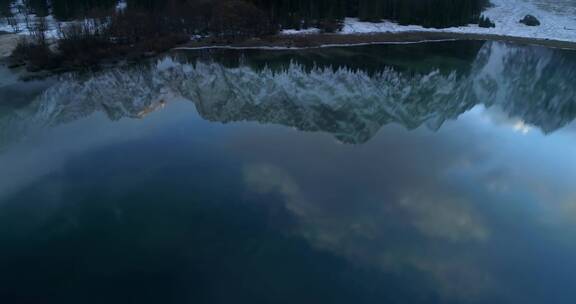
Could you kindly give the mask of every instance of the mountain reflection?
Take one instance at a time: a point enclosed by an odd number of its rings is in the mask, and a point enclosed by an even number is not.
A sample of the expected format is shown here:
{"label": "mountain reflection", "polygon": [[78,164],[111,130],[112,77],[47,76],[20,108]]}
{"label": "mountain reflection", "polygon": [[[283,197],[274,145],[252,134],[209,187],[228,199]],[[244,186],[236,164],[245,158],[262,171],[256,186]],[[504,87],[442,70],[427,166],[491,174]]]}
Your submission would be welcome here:
{"label": "mountain reflection", "polygon": [[[383,65],[379,71],[355,69],[344,66],[313,66],[288,58],[282,67],[256,67],[248,65],[230,66],[216,60],[191,62],[181,56],[169,56],[153,64],[125,69],[116,69],[87,76],[66,76],[36,99],[26,108],[18,110],[17,115],[5,115],[0,122],[5,134],[35,126],[51,126],[76,120],[96,112],[105,112],[112,121],[125,117],[141,118],[165,103],[182,98],[193,102],[201,116],[207,120],[225,123],[241,121],[251,121],[289,126],[304,131],[329,133],[343,143],[360,144],[369,141],[382,126],[395,123],[410,129],[426,126],[434,130],[477,105],[498,106],[511,118],[517,119],[523,124],[536,126],[547,134],[565,126],[576,117],[576,87],[572,84],[576,74],[576,54],[572,52],[494,42],[487,42],[465,62],[448,67],[430,68]],[[369,46],[372,54],[381,47],[383,55],[389,46]]]}
{"label": "mountain reflection", "polygon": [[[0,110],[0,150],[5,142],[27,138],[0,152],[0,239],[5,278],[4,289],[16,286],[22,295],[50,294],[49,299],[85,299],[87,294],[139,300],[187,302],[191,293],[197,302],[272,302],[282,294],[284,303],[328,302],[339,303],[572,303],[575,275],[576,193],[572,184],[576,176],[576,137],[570,128],[545,136],[573,121],[575,56],[572,52],[497,43],[460,42],[455,44],[433,44],[434,51],[419,52],[430,45],[369,47],[319,50],[294,54],[278,52],[219,54],[177,54],[149,64],[82,75],[67,75],[45,90],[29,92],[27,104]],[[248,123],[227,127],[206,120],[218,122],[252,121],[265,124]],[[13,96],[18,87],[3,92],[0,84],[0,96]],[[362,146],[337,144],[332,138],[345,142]],[[311,133],[291,131],[282,125]]]}

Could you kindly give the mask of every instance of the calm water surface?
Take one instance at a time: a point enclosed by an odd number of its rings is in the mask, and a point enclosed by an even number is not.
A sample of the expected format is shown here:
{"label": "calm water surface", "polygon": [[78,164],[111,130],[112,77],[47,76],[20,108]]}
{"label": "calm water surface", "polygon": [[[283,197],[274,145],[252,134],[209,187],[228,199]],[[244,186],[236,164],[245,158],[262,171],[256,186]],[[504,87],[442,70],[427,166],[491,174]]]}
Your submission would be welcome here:
{"label": "calm water surface", "polygon": [[576,303],[576,142],[576,52],[487,42],[451,42],[419,45],[337,48],[296,52],[220,51],[181,53],[144,65],[24,83],[0,69],[0,303],[521,303]]}

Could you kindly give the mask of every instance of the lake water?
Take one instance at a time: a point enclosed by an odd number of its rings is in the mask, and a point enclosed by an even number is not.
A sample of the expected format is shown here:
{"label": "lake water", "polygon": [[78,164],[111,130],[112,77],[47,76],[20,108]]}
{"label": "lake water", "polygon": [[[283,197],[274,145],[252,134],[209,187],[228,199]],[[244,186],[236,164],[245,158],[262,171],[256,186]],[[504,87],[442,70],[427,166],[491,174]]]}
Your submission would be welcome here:
{"label": "lake water", "polygon": [[136,66],[21,83],[6,70],[0,70],[0,303],[524,303],[576,303],[576,133],[576,52],[492,42],[466,42],[390,45],[291,51],[207,51],[182,53]]}

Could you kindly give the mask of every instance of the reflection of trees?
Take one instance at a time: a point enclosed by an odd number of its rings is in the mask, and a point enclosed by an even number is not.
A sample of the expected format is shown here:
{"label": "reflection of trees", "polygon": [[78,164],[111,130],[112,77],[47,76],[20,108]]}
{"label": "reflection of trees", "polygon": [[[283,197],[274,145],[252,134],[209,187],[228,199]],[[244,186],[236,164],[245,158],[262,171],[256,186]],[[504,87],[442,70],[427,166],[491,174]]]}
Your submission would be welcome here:
{"label": "reflection of trees", "polygon": [[[440,70],[422,69],[422,63],[415,69],[399,66],[366,72],[345,67],[314,67],[299,64],[290,59],[284,61],[284,66],[253,68],[249,66],[227,67],[215,62],[188,64],[167,57],[155,64],[127,69],[118,69],[90,76],[68,77],[49,89],[23,112],[32,117],[34,122],[49,125],[72,121],[98,111],[105,112],[112,119],[127,117],[139,118],[158,106],[161,101],[184,97],[195,103],[199,113],[206,119],[219,122],[248,121],[286,125],[305,131],[330,133],[344,143],[361,143],[369,141],[383,125],[397,123],[411,130],[424,125],[437,130],[446,120],[455,119],[462,113],[481,103],[500,106],[510,115],[537,126],[546,132],[553,132],[573,120],[576,114],[576,89],[570,81],[576,77],[576,59],[573,53],[534,47],[520,47],[499,43],[486,43],[471,66],[463,70],[456,67],[464,63]],[[345,52],[344,59],[351,54]],[[334,62],[342,60],[336,56]]]}
{"label": "reflection of trees", "polygon": [[520,118],[525,122],[536,126],[546,133],[551,133],[565,126],[576,118],[576,87],[570,83],[570,79],[576,79],[576,53],[572,51],[553,50],[537,47],[521,47],[508,45],[501,43],[490,43],[488,47],[482,49],[474,65],[474,92],[484,104],[491,105],[498,105],[510,116]]}
{"label": "reflection of trees", "polygon": [[191,62],[200,59],[218,62],[228,68],[237,68],[241,66],[248,66],[255,70],[271,69],[275,71],[285,70],[290,62],[296,63],[307,71],[317,68],[346,69],[354,71],[361,71],[371,76],[379,73],[383,70],[392,68],[397,71],[422,74],[438,71],[444,74],[456,73],[461,74],[469,73],[472,64],[485,43],[481,41],[451,41],[439,43],[420,43],[377,46],[360,46],[333,48],[314,48],[308,49],[268,51],[264,50],[240,50],[212,49],[192,52],[188,51],[178,52],[179,57]]}

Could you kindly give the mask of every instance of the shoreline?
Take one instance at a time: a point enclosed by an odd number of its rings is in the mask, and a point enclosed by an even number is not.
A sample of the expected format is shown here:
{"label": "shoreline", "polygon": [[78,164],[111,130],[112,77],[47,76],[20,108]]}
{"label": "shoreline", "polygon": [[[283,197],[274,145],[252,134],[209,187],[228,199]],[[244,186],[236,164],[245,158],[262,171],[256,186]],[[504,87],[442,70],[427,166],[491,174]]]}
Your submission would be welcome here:
{"label": "shoreline", "polygon": [[[479,41],[499,41],[513,43],[521,45],[529,45],[568,50],[576,50],[576,42],[508,36],[468,33],[433,32],[421,31],[405,32],[367,33],[359,33],[349,34],[333,33],[274,35],[232,42],[221,42],[207,38],[201,40],[188,42],[156,54],[157,55],[180,51],[195,50],[220,49],[247,50],[251,49],[258,50],[299,50],[338,47],[347,47],[373,45],[400,44],[412,44],[470,40]],[[14,71],[19,70],[25,78],[41,77],[45,75],[57,74],[63,71],[72,71],[76,68],[64,68],[60,70],[31,70],[27,64],[16,64],[11,61],[11,54],[19,40],[20,35],[11,33],[0,33],[0,64],[5,65]],[[104,66],[109,66],[127,59],[120,56],[97,64]]]}
{"label": "shoreline", "polygon": [[319,48],[356,46],[386,44],[411,44],[433,42],[439,42],[469,40],[501,41],[525,45],[532,45],[558,49],[576,50],[576,42],[556,40],[485,34],[416,31],[393,33],[370,33],[340,34],[336,33],[332,34],[307,34],[277,35],[258,38],[253,38],[248,40],[228,43],[221,43],[209,41],[209,39],[197,41],[189,42],[181,46],[173,48],[174,51],[189,50],[216,49],[239,49],[282,50],[293,50]]}

